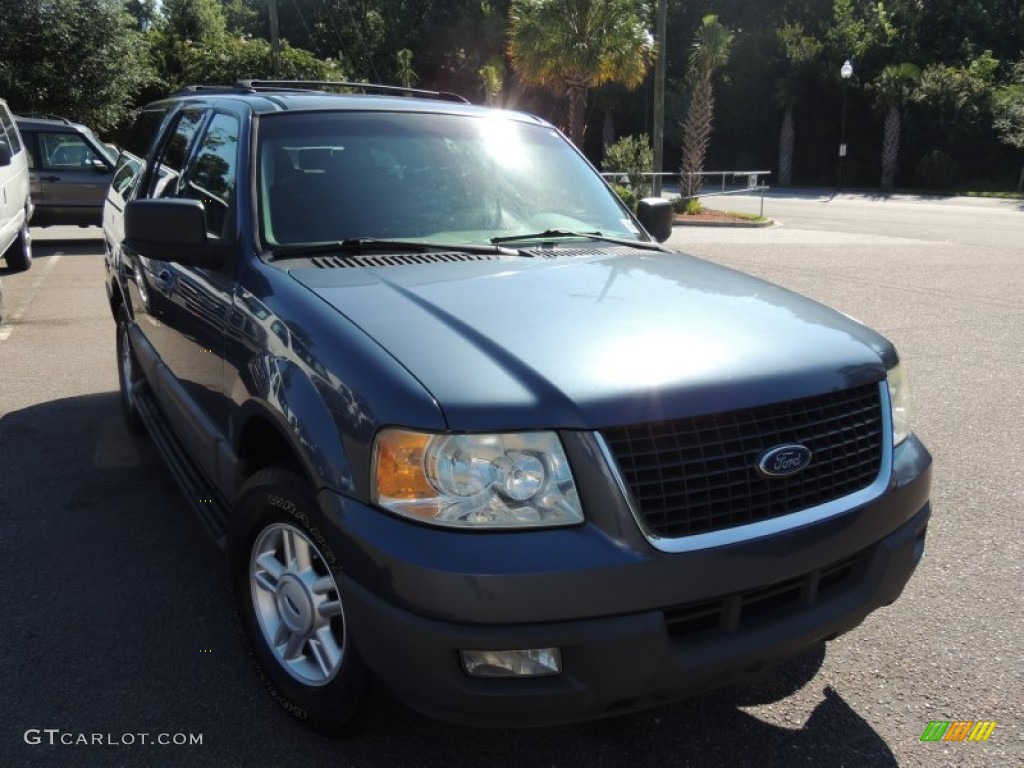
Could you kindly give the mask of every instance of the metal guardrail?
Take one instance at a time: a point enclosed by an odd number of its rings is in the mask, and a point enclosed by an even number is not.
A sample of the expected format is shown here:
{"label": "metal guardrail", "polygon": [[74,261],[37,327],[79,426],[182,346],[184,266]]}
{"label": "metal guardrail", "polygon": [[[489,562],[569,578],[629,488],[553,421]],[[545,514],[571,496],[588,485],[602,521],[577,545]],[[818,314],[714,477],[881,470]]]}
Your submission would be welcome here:
{"label": "metal guardrail", "polygon": [[[707,171],[687,174],[691,176],[700,176],[701,178],[720,177],[720,187],[718,191],[707,191],[703,184],[699,197],[710,197],[734,194],[741,194],[760,193],[760,216],[763,217],[764,203],[764,192],[771,188],[761,182],[762,178],[770,176],[772,171],[764,170],[746,170],[742,171]],[[602,172],[601,175],[607,179],[622,183],[628,181],[628,175],[622,172]],[[661,177],[680,178],[681,174],[676,172],[646,172],[642,174],[645,178]],[[733,189],[726,189],[726,180],[730,178],[734,179],[745,178],[745,184]]]}

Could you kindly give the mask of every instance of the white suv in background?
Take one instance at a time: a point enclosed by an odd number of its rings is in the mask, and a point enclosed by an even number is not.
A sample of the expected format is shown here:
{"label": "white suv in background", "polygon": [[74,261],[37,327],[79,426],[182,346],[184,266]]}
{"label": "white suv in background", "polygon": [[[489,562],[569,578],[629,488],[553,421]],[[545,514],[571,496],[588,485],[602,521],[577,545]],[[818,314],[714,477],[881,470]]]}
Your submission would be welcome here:
{"label": "white suv in background", "polygon": [[29,224],[33,209],[30,193],[30,184],[27,153],[17,127],[5,101],[0,98],[0,252],[11,270],[22,271],[31,266],[31,244]]}

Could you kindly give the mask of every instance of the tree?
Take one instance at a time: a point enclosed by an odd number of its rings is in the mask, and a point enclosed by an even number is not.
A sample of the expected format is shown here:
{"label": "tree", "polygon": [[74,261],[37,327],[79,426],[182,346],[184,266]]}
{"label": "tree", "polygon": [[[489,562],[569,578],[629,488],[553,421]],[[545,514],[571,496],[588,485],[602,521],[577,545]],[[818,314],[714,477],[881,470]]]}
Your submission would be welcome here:
{"label": "tree", "polygon": [[802,94],[819,69],[824,46],[820,40],[805,34],[801,24],[787,24],[777,30],[777,36],[782,46],[787,64],[786,75],[775,83],[774,100],[784,111],[779,140],[779,166],[778,183],[782,186],[789,186],[792,182],[792,170],[795,147],[795,108]]}
{"label": "tree", "polygon": [[[190,41],[180,42],[176,48],[177,63],[180,68],[175,81],[168,84],[172,90],[191,84],[228,85],[243,79],[268,79],[272,77],[273,65],[271,43],[260,38],[250,39],[227,35],[200,45]],[[291,47],[287,41],[282,41],[278,64],[278,77],[287,80],[343,80],[343,74],[335,61],[320,60],[307,51]]]}
{"label": "tree", "polygon": [[631,89],[641,85],[651,60],[653,45],[646,27],[646,18],[634,0],[514,0],[510,9],[508,53],[514,70],[525,85],[545,88],[559,95],[567,91],[569,100],[568,123],[570,139],[579,147],[583,140],[585,100],[588,89],[609,82],[619,82]]}
{"label": "tree", "polygon": [[884,189],[890,189],[894,186],[899,152],[902,114],[910,100],[921,74],[919,68],[912,64],[904,63],[887,66],[872,84],[872,90],[877,106],[885,112],[883,135],[881,168],[881,184]]}
{"label": "tree", "polygon": [[0,91],[15,111],[55,113],[84,122],[99,131],[105,131],[127,116],[136,96],[152,77],[146,54],[145,43],[136,19],[128,14],[122,0],[1,0],[0,5]]}
{"label": "tree", "polygon": [[159,14],[159,7],[156,0],[126,0],[125,5],[126,10],[134,20],[139,31],[145,31],[149,29],[157,19]]}
{"label": "tree", "polygon": [[719,23],[717,15],[706,15],[695,34],[689,59],[688,79],[691,89],[690,103],[684,124],[683,135],[681,178],[681,193],[684,198],[696,198],[701,190],[701,176],[712,130],[714,113],[713,79],[716,72],[724,66],[728,60],[733,34]]}
{"label": "tree", "polygon": [[851,60],[859,63],[859,68],[870,71],[876,66],[879,58],[886,59],[888,50],[898,37],[898,32],[884,2],[866,3],[855,0],[833,0],[833,19],[826,36],[830,54],[838,62]]}
{"label": "tree", "polygon": [[[635,207],[636,202],[650,194],[651,186],[647,174],[653,163],[653,153],[648,136],[627,136],[608,146],[602,166],[604,171],[621,174],[614,178],[613,186],[624,187],[625,194],[620,193],[630,207]],[[622,186],[623,176],[626,183]]]}
{"label": "tree", "polygon": [[177,38],[202,43],[210,41],[220,37],[226,33],[226,19],[223,7],[219,0],[163,0],[162,5],[163,27]]}
{"label": "tree", "polygon": [[[1024,152],[1024,59],[1014,65],[1012,83],[997,90],[994,102],[994,125],[1002,141]],[[1024,192],[1024,166],[1022,166],[1017,185],[1017,192]]]}
{"label": "tree", "polygon": [[496,58],[480,68],[479,71],[486,104],[489,106],[500,106],[500,98],[503,88],[504,67],[500,59]]}
{"label": "tree", "polygon": [[397,52],[396,56],[397,68],[397,78],[400,84],[406,88],[411,88],[419,79],[412,65],[413,51],[407,48],[403,48]]}
{"label": "tree", "polygon": [[967,66],[957,66],[942,64],[931,64],[923,70],[918,86],[913,95],[913,101],[927,111],[932,130],[933,142],[944,142],[951,150],[975,142],[991,124],[992,95],[995,82],[995,73],[999,64],[991,55],[991,51],[985,51]]}
{"label": "tree", "polygon": [[[186,59],[194,61],[198,58],[205,58],[215,62],[214,52],[227,35],[225,16],[218,0],[163,0],[159,19],[152,25],[148,36],[152,58],[161,82],[160,91],[172,91],[196,81],[185,71],[188,65]],[[216,82],[210,75],[204,74],[198,82]]]}
{"label": "tree", "polygon": [[[149,35],[152,54],[162,81],[160,90],[173,91],[191,84],[228,85],[240,79],[261,79],[275,76],[271,46],[267,39],[244,36],[228,31],[224,9],[218,0],[162,0],[163,15]],[[333,60],[320,60],[308,51],[293,47],[283,39],[278,63],[276,77],[288,79],[338,80],[343,77],[339,64]]]}

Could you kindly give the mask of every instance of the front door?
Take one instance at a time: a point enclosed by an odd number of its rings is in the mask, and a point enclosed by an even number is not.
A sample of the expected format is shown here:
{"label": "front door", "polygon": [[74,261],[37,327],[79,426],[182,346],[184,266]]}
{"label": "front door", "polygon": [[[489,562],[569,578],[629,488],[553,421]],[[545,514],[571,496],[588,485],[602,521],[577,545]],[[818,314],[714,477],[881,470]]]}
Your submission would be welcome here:
{"label": "front door", "polygon": [[103,202],[113,169],[109,159],[91,146],[79,132],[69,131],[37,131],[33,166],[31,170],[34,198],[39,210],[41,221],[44,217],[48,222],[73,225],[100,225]]}
{"label": "front door", "polygon": [[[158,384],[158,394],[165,409],[173,415],[172,424],[207,471],[214,472],[218,442],[226,432],[227,406],[223,391],[223,364],[225,335],[230,311],[237,260],[229,259],[221,269],[215,270],[139,258],[146,295],[145,319],[138,322],[166,369],[165,379]],[[180,117],[175,132],[157,160],[147,196],[196,198],[204,203],[209,240],[231,241],[236,237],[234,196],[238,161],[240,120],[232,114],[185,111]]]}

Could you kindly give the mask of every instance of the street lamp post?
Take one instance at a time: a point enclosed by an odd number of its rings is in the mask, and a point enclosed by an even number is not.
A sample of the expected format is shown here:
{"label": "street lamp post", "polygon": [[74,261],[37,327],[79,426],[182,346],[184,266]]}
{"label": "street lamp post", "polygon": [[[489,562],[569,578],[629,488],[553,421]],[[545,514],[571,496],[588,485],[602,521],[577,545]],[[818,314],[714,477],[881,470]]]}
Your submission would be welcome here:
{"label": "street lamp post", "polygon": [[663,160],[666,63],[666,40],[665,36],[667,23],[667,0],[659,0],[657,8],[656,25],[656,52],[654,98],[653,135],[653,164],[652,195],[660,198],[662,190],[662,178],[660,174],[662,170]]}
{"label": "street lamp post", "polygon": [[840,73],[843,83],[842,95],[843,93],[840,143],[839,148],[839,168],[838,189],[842,191],[845,165],[847,153],[846,132],[847,94],[849,80],[853,73],[853,67],[850,60],[846,60],[840,69]]}

